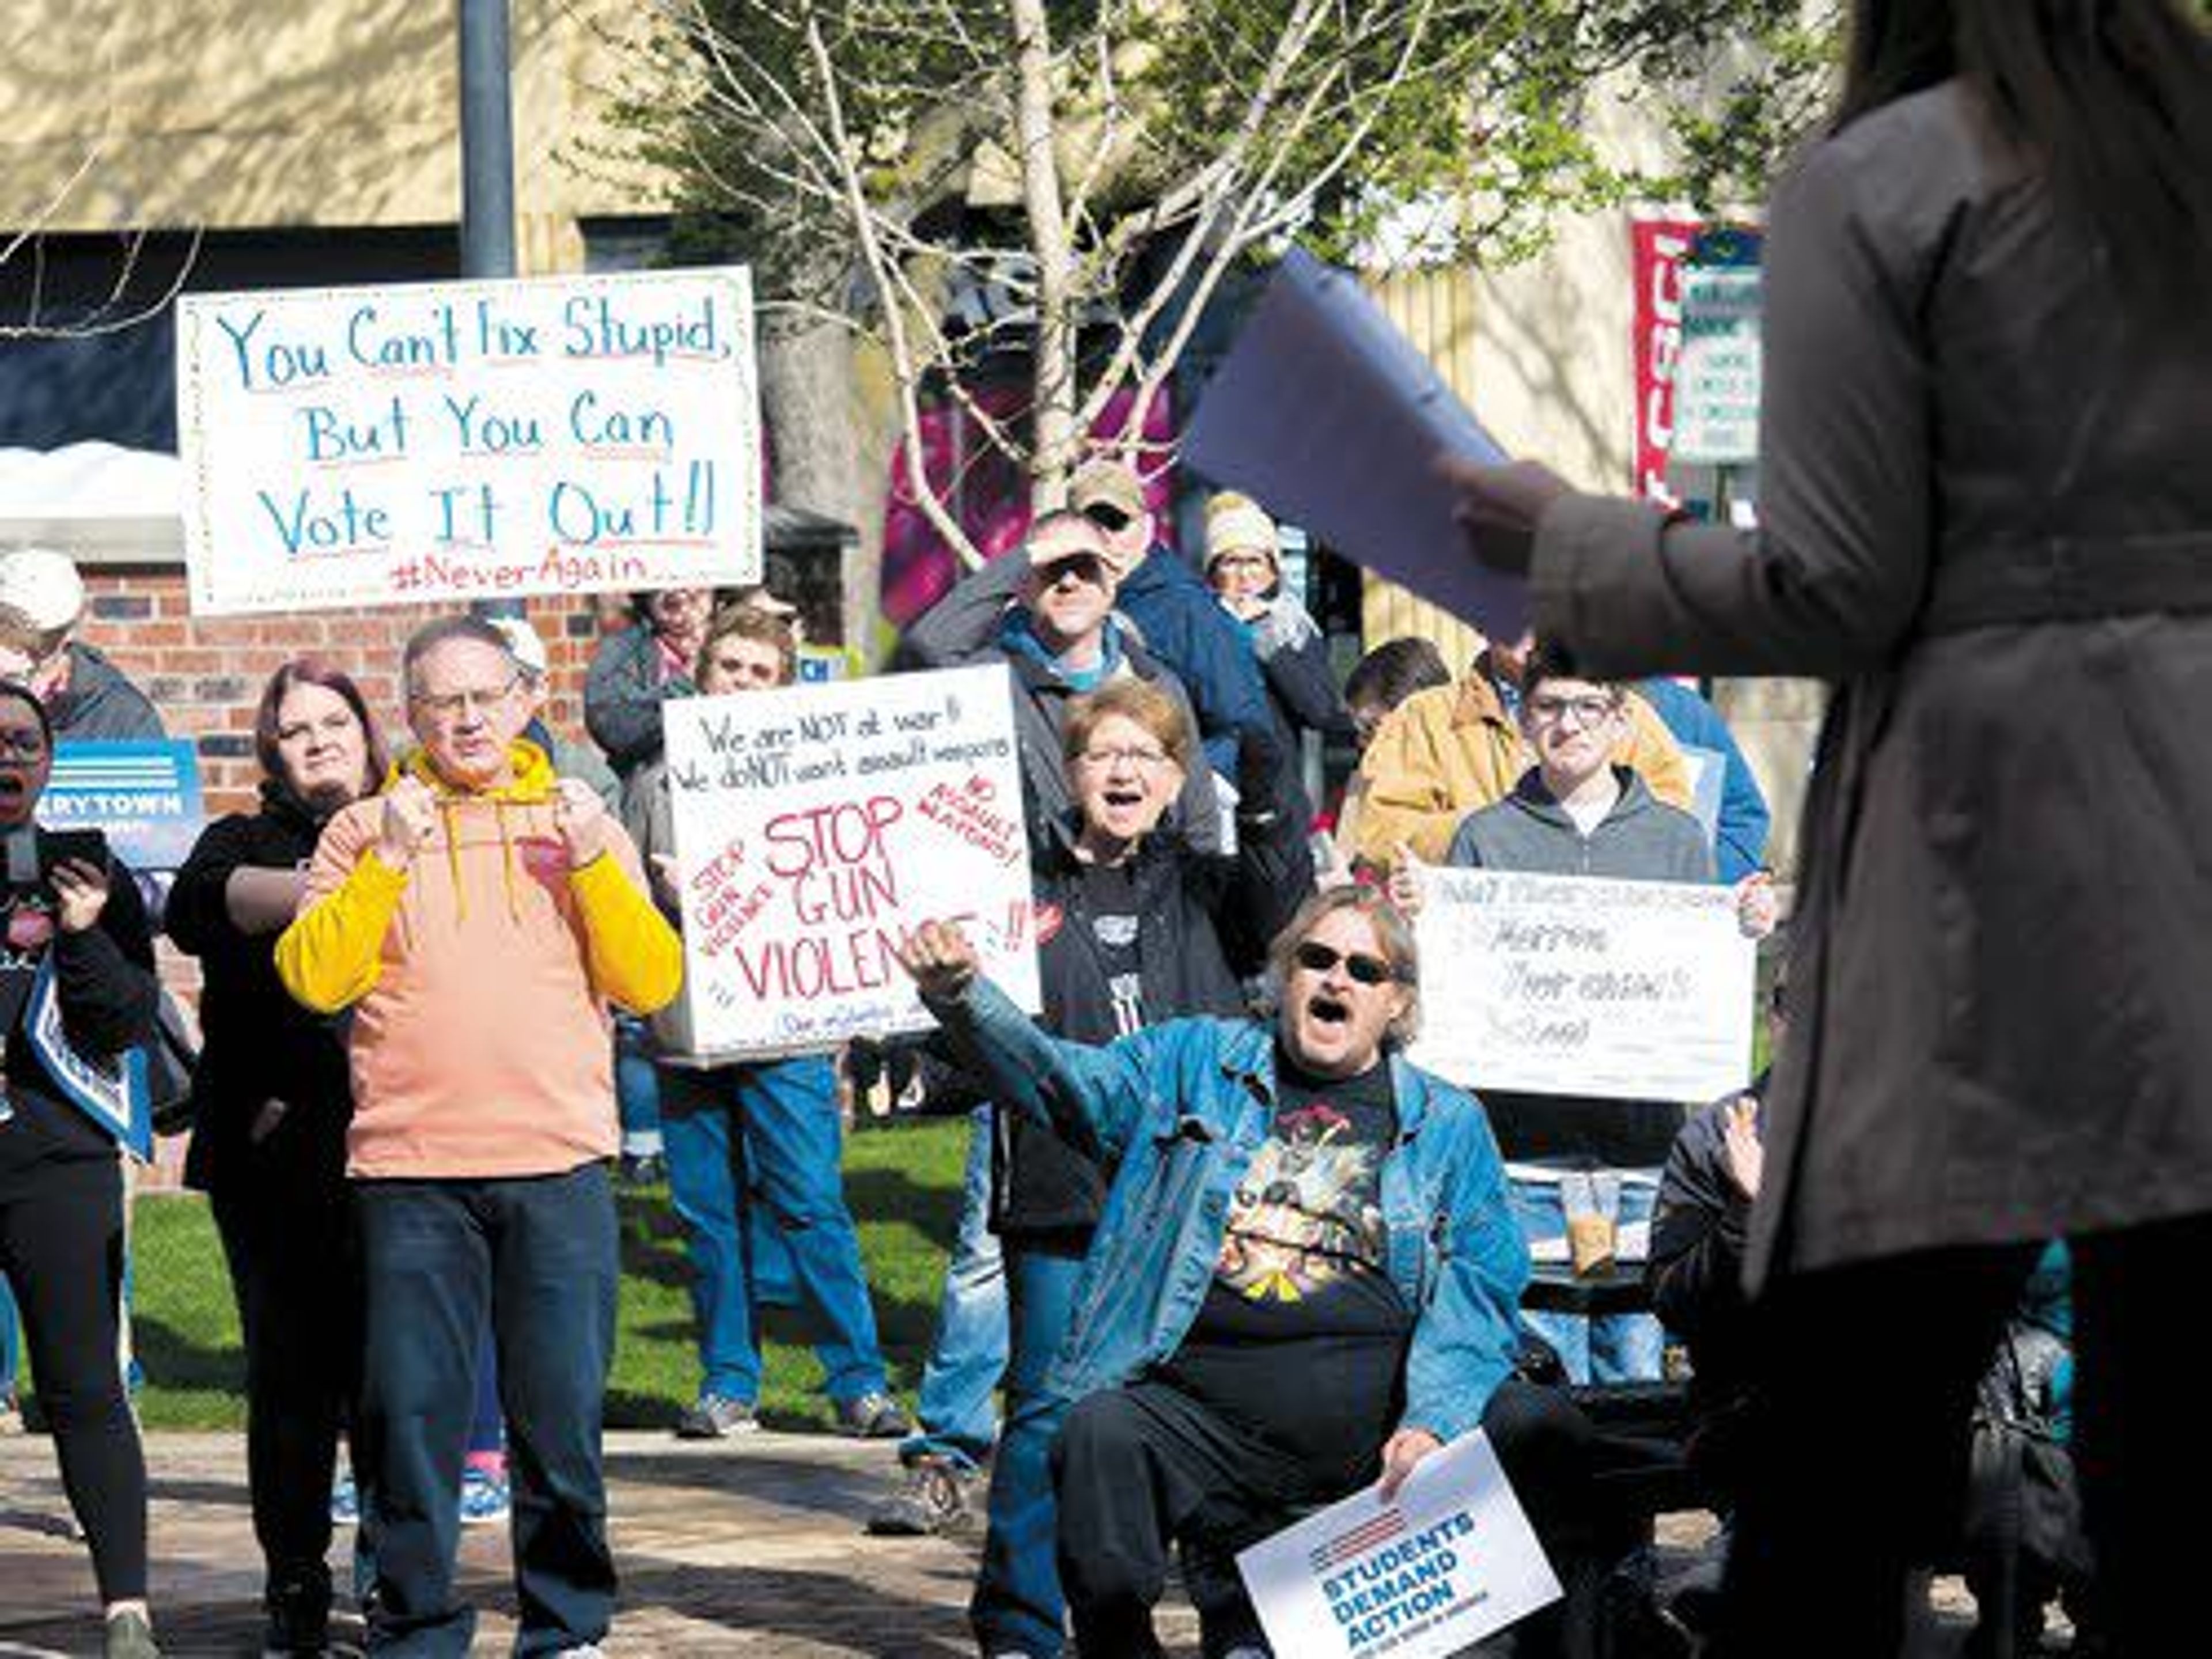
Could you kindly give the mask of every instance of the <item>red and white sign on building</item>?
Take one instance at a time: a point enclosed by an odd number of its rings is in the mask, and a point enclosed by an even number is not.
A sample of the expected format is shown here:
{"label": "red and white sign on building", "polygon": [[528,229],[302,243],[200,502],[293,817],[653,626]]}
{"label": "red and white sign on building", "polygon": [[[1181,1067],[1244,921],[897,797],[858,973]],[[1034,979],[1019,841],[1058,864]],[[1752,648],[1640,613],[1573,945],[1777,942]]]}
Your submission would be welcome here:
{"label": "red and white sign on building", "polygon": [[1704,224],[1694,219],[1640,216],[1631,222],[1635,393],[1634,490],[1638,495],[1672,506],[1678,504],[1665,477],[1674,437],[1675,385],[1682,338],[1681,270]]}

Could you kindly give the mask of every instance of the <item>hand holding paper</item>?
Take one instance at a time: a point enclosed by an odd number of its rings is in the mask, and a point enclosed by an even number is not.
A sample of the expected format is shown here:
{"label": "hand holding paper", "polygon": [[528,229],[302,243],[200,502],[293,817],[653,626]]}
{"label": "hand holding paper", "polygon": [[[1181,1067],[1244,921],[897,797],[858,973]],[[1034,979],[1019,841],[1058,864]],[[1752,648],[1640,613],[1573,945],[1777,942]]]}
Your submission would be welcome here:
{"label": "hand holding paper", "polygon": [[1534,533],[1545,509],[1571,489],[1561,477],[1540,463],[1524,459],[1492,465],[1448,455],[1439,459],[1439,469],[1459,492],[1455,514],[1474,556],[1492,569],[1515,575],[1526,575],[1531,562]]}

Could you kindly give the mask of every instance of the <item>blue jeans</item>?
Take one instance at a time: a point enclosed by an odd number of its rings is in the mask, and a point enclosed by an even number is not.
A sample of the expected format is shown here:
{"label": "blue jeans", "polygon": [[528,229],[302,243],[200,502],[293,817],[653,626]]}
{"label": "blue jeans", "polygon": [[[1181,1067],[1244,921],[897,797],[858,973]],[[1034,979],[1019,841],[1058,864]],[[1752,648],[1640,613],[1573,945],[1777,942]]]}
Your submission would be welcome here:
{"label": "blue jeans", "polygon": [[825,1333],[815,1347],[825,1373],[825,1393],[840,1403],[885,1388],[886,1379],[854,1224],[842,1187],[842,1128],[830,1061],[819,1056],[705,1070],[660,1067],[662,1125],[672,1203],[686,1231],[705,1391],[752,1404],[760,1394],[761,1364],[747,1224],[749,1197],[765,1206],[806,1300],[818,1311]]}
{"label": "blue jeans", "polygon": [[1012,1355],[1006,1381],[1006,1419],[993,1467],[988,1507],[988,1528],[969,1613],[971,1624],[984,1655],[1014,1650],[1042,1659],[1054,1659],[1063,1647],[1064,1603],[1055,1562],[1057,1512],[1049,1456],[1068,1405],[1043,1390],[1044,1377],[1066,1334],[1083,1256],[1030,1249],[1018,1242],[1006,1248],[1006,1283],[1010,1294]]}
{"label": "blue jeans", "polygon": [[510,1453],[513,1553],[520,1613],[516,1654],[553,1654],[602,1640],[611,1619],[617,1577],[606,1539],[600,1436],[605,1388],[613,1347],[618,1267],[616,1212],[606,1168],[592,1163],[565,1175],[520,1179],[388,1180],[356,1182],[366,1313],[363,1388],[356,1455],[366,1473],[362,1531],[377,1570],[368,1644],[373,1653],[457,1656],[468,1653],[476,1620],[453,1593],[459,1491],[471,1418],[478,1340],[488,1311],[495,1340]]}
{"label": "blue jeans", "polygon": [[0,1400],[14,1396],[19,1358],[19,1341],[17,1311],[13,1294],[4,1274],[0,1274]]}
{"label": "blue jeans", "polygon": [[[1664,1375],[1665,1332],[1653,1314],[1574,1315],[1540,1310],[1522,1310],[1522,1321],[1556,1351],[1571,1382],[1578,1384],[1659,1381]],[[1529,1247],[1564,1248],[1567,1226],[1557,1181],[1528,1179],[1509,1170],[1509,1199]],[[1649,1224],[1656,1194],[1657,1170],[1620,1171],[1617,1220],[1620,1228]],[[1589,1169],[1588,1160],[1529,1160],[1529,1167]]]}
{"label": "blue jeans", "polygon": [[659,1080],[651,1056],[651,1036],[647,1023],[632,1015],[618,1012],[614,1017],[614,1079],[623,1155],[633,1158],[660,1155],[663,1150]]}
{"label": "blue jeans", "polygon": [[958,1224],[918,1400],[919,1431],[902,1442],[899,1455],[908,1465],[924,1456],[940,1456],[965,1472],[974,1472],[991,1450],[998,1429],[994,1398],[1008,1358],[1008,1301],[1004,1255],[989,1223],[993,1121],[988,1103],[971,1115],[971,1137],[963,1177]]}

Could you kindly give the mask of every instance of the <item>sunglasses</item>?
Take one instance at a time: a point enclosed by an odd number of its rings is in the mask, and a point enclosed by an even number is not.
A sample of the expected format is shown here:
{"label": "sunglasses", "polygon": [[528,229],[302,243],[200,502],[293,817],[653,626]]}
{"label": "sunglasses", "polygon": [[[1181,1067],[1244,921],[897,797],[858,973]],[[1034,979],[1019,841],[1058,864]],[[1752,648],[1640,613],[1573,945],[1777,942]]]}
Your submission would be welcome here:
{"label": "sunglasses", "polygon": [[1103,529],[1111,532],[1124,529],[1132,520],[1130,515],[1109,503],[1097,502],[1082,509],[1083,516]]}
{"label": "sunglasses", "polygon": [[1349,976],[1358,984],[1372,988],[1389,983],[1399,976],[1393,964],[1380,957],[1358,951],[1345,953],[1316,941],[1309,940],[1299,943],[1292,951],[1292,960],[1297,967],[1317,974],[1327,974],[1341,963]]}

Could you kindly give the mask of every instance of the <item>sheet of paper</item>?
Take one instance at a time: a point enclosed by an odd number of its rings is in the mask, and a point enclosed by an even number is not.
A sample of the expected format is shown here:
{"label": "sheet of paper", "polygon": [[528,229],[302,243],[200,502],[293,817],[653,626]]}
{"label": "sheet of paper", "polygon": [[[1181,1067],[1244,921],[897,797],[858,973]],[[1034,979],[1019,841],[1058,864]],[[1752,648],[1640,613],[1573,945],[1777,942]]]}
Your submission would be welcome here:
{"label": "sheet of paper", "polygon": [[1426,867],[1416,933],[1424,960],[1451,964],[1448,990],[1424,998],[1422,1033],[1411,1051],[1414,1060],[1464,1086],[1613,1099],[1702,1102],[1744,1088],[1750,1076],[1756,947],[1739,929],[1733,892],[1723,886]]}
{"label": "sheet of paper", "polygon": [[1384,1502],[1374,1486],[1362,1490],[1242,1553],[1237,1563],[1277,1659],[1336,1659],[1389,1654],[1395,1659],[1438,1659],[1460,1651],[1559,1598],[1560,1587],[1486,1436],[1478,1431],[1434,1454],[1418,1466],[1394,1501]]}
{"label": "sheet of paper", "polygon": [[1335,550],[1500,639],[1518,638],[1527,620],[1526,583],[1477,562],[1452,515],[1456,493],[1436,469],[1443,455],[1493,463],[1504,457],[1475,418],[1352,276],[1293,248],[1202,393],[1182,447],[1182,459],[1217,484],[1249,494],[1278,516],[1305,527]]}

